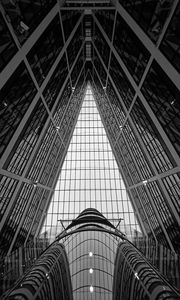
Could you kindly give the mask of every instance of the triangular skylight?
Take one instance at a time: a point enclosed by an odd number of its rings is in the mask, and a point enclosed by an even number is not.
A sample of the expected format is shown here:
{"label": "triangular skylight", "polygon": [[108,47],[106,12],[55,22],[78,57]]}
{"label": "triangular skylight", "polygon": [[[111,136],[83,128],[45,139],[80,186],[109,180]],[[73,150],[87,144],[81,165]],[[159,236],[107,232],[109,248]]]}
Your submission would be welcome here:
{"label": "triangular skylight", "polygon": [[74,218],[78,216],[80,212],[86,208],[96,208],[116,226],[120,219],[124,219],[120,223],[119,229],[128,235],[133,235],[135,230],[140,230],[135,217],[131,203],[128,197],[122,177],[120,173],[102,122],[90,86],[88,84],[86,93],[78,119],[57,183],[54,194],[51,201],[43,228],[42,233],[46,232],[47,237],[52,241],[56,235],[60,233],[62,229],[68,225]]}

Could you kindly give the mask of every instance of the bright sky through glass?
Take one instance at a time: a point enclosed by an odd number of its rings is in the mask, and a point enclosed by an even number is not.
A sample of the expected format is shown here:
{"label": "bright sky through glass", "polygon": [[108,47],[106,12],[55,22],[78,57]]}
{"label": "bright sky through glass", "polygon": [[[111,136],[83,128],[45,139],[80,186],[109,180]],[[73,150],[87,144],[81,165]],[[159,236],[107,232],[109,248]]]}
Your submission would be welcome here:
{"label": "bright sky through glass", "polygon": [[119,229],[128,235],[133,235],[135,229],[140,231],[129,199],[120,173],[104,128],[94,99],[89,85],[88,84],[86,93],[74,132],[68,150],[62,169],[57,182],[54,194],[52,198],[42,232],[46,231],[51,240],[62,230],[61,221],[65,227],[70,223],[72,219],[78,216],[81,211],[87,208],[96,208],[116,226],[120,218],[122,218]]}

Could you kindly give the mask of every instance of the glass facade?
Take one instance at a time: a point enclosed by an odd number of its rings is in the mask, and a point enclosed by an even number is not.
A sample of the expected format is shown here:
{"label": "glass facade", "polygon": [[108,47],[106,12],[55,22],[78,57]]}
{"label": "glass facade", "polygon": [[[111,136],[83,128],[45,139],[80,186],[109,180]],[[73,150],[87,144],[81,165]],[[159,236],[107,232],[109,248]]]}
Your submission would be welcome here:
{"label": "glass facade", "polygon": [[32,48],[28,55],[28,60],[32,70],[39,85],[41,85],[43,81],[48,73],[55,60],[60,52],[63,46],[63,41],[61,29],[60,24],[59,15],[57,15],[50,24],[44,32],[41,37]]}
{"label": "glass facade", "polygon": [[33,100],[34,95],[35,97],[36,90],[35,86],[23,62],[17,69],[0,91],[1,103],[1,108],[0,115],[1,119],[0,124],[0,131],[1,129],[0,140],[1,144],[0,149],[0,156],[2,155],[14,133]]}
{"label": "glass facade", "polygon": [[147,50],[139,40],[137,37],[129,27],[125,21],[123,21],[122,17],[118,14],[116,18],[115,32],[114,37],[114,44],[115,48],[130,72],[136,82],[139,83],[149,59],[149,54]]}
{"label": "glass facade", "polygon": [[117,88],[119,93],[122,98],[124,104],[125,104],[127,108],[128,110],[132,102],[135,92],[131,84],[126,76],[124,72],[119,65],[119,64],[114,54],[112,54],[110,68],[110,74],[114,83],[115,83],[116,87]]}
{"label": "glass facade", "polygon": [[16,46],[4,20],[2,14],[0,14],[0,32],[1,38],[0,55],[0,71],[4,68],[11,58],[13,57],[17,50]]}
{"label": "glass facade", "polygon": [[162,51],[173,65],[178,71],[179,73],[180,69],[180,45],[178,37],[179,33],[179,24],[180,8],[180,4],[178,4],[178,6],[171,20],[171,21],[170,25],[169,25],[162,42],[160,46],[161,51]]}
{"label": "glass facade", "polygon": [[55,0],[47,0],[43,1],[39,0],[33,2],[29,0],[22,0],[20,1],[2,1],[2,5],[8,20],[13,29],[14,33],[17,37],[20,43],[24,43],[27,39],[30,34],[34,31],[39,24],[48,13],[56,2]]}
{"label": "glass facade", "polygon": [[132,16],[143,29],[151,39],[155,42],[157,41],[163,29],[163,27],[168,17],[172,7],[173,1],[158,1],[154,0],[150,1],[146,0],[141,0],[137,2],[128,0],[129,1],[123,0],[119,0],[119,2]]}
{"label": "glass facade", "polygon": [[180,115],[179,117],[180,111],[180,105],[178,100],[180,92],[169,79],[167,75],[163,72],[160,66],[155,62],[153,62],[145,81],[142,87],[142,91],[146,98],[150,106],[157,117],[159,122],[160,122],[179,154],[180,148],[179,150]]}
{"label": "glass facade", "polygon": [[[166,253],[170,251],[179,255],[180,217],[180,111],[179,98],[180,94],[179,75],[179,1],[158,1],[152,0],[126,1],[120,0],[115,2],[101,1],[64,1],[46,0],[42,1],[18,0],[3,0],[0,4],[0,163],[0,252],[2,256],[9,255],[39,235],[45,223],[47,233],[55,235],[65,226],[84,209],[90,206],[98,209],[129,236],[139,235],[140,228],[142,237],[147,236]],[[91,87],[92,94],[83,102],[87,85]]]}
{"label": "glass facade", "polygon": [[51,240],[62,230],[62,222],[65,226],[83,210],[87,208],[96,208],[113,223],[116,224],[122,219],[118,228],[132,238],[136,231],[140,230],[129,198],[122,178],[120,174],[110,145],[99,114],[90,86],[87,86],[86,93],[73,134],[66,157],[64,161],[48,211],[42,232],[46,232],[47,237]]}

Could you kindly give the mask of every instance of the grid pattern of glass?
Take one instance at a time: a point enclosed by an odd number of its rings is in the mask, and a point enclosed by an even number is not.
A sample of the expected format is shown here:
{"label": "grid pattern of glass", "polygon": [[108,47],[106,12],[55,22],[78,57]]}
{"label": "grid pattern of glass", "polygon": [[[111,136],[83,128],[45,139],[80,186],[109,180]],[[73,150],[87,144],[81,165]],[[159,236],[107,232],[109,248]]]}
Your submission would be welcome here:
{"label": "grid pattern of glass", "polygon": [[32,112],[32,113],[27,121],[19,138],[11,153],[11,156],[9,156],[7,161],[4,166],[8,171],[21,175],[25,167],[34,148],[37,142],[47,118],[47,113],[41,100],[40,98]]}
{"label": "grid pattern of glass", "polygon": [[120,66],[114,54],[112,54],[111,61],[110,70],[110,74],[113,80],[124,103],[127,109],[129,109],[133,99],[135,92],[128,79],[124,72]]}
{"label": "grid pattern of glass", "polygon": [[24,115],[28,109],[35,95],[36,91],[34,84],[23,62],[17,69],[7,82],[0,92],[1,103],[0,104],[0,156],[1,156],[9,142],[22,119]]}
{"label": "grid pattern of glass", "polygon": [[[106,65],[106,67],[108,66],[109,58],[110,49],[109,46],[106,41],[100,30],[96,24],[95,25],[95,30],[96,34],[94,40],[95,47],[96,47],[102,58],[103,56],[104,60],[104,64]],[[104,53],[106,53],[105,57],[104,54]]]}
{"label": "grid pattern of glass", "polygon": [[81,47],[83,40],[78,37],[82,36],[82,24],[80,24],[77,29],[76,32],[67,49],[68,60],[69,62],[69,67],[71,68],[75,59],[76,59],[78,53]]}
{"label": "grid pattern of glass", "polygon": [[135,103],[131,112],[131,116],[138,131],[143,141],[150,156],[151,156],[154,163],[158,172],[163,172],[169,169],[173,168],[173,159],[166,149],[166,148],[160,135],[159,135],[157,130],[147,112],[141,103],[140,99],[138,98],[137,98]]}
{"label": "grid pattern of glass", "polygon": [[83,210],[90,207],[97,209],[112,222],[117,225],[118,221],[122,218],[119,229],[124,232],[129,236],[132,236],[135,230],[140,230],[135,218],[132,206],[129,199],[120,173],[114,157],[93,97],[90,86],[87,86],[87,90],[79,116],[68,151],[67,155],[64,162],[47,215],[42,232],[46,231],[49,238],[53,239],[62,229],[60,220],[65,226]]}
{"label": "grid pattern of glass", "polygon": [[[12,209],[10,210],[5,222],[0,239],[0,244],[3,245],[6,252],[10,245],[11,240],[12,241],[22,217],[22,215],[25,210],[27,205],[28,205],[28,201],[33,189],[33,185],[30,185],[26,183],[23,183],[21,187],[20,192],[14,201]],[[17,241],[16,246],[16,248],[21,246],[20,245],[22,244],[21,241]]]}
{"label": "grid pattern of glass", "polygon": [[179,154],[180,152],[180,104],[179,102],[180,92],[173,83],[164,72],[158,64],[154,61],[151,67],[142,87],[142,91],[145,97],[151,108],[156,115],[163,128],[166,132],[173,145]]}
{"label": "grid pattern of glass", "polygon": [[136,82],[139,83],[140,80],[142,76],[146,66],[149,58],[149,53],[147,50],[130,28],[123,20],[119,14],[117,14],[115,31],[114,40],[114,44],[115,48],[125,64],[131,74]]}
{"label": "grid pattern of glass", "polygon": [[18,181],[1,175],[0,178],[0,191],[1,199],[2,199],[0,203],[0,220],[1,220],[10,201],[14,191],[17,185]]}

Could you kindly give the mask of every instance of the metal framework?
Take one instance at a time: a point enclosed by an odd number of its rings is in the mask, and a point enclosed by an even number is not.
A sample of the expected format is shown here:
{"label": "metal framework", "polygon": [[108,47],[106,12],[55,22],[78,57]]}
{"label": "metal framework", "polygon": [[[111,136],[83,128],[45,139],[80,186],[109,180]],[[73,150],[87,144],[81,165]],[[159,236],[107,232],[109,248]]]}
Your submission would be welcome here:
{"label": "metal framework", "polygon": [[180,80],[179,19],[180,6],[179,1],[135,1],[134,5],[129,1],[40,1],[21,1],[21,5],[12,1],[3,1],[0,5],[0,31],[2,39],[0,50],[1,55],[0,66],[1,127],[0,144],[0,185],[1,199],[0,206],[1,256],[8,254],[39,234],[43,225],[67,151],[80,110],[87,82],[90,82],[103,124],[135,212],[143,233],[174,252],[179,252],[180,220],[179,216],[180,210],[179,200],[180,190],[180,127],[179,84]]}

